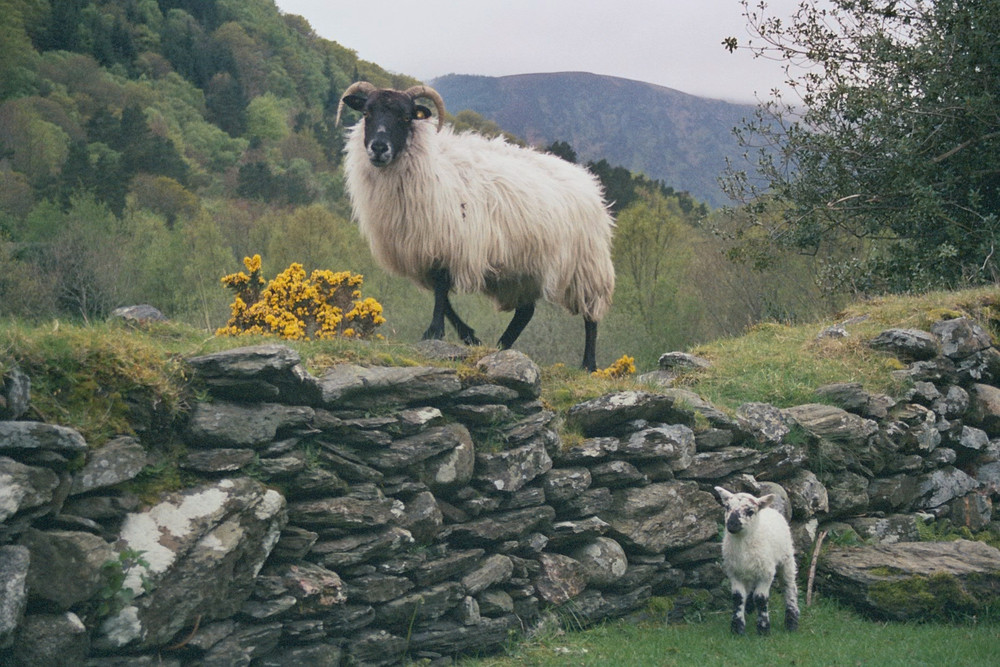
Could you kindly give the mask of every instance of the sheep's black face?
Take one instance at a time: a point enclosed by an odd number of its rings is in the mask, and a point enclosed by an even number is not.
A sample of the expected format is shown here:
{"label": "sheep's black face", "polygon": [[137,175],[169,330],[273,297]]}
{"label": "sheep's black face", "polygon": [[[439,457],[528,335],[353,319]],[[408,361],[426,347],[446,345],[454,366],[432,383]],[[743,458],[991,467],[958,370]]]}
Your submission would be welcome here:
{"label": "sheep's black face", "polygon": [[429,109],[417,104],[409,97],[396,91],[386,90],[379,90],[366,97],[351,94],[343,100],[351,108],[362,112],[364,116],[364,143],[370,162],[377,167],[386,167],[405,150],[409,140],[413,121],[429,118],[431,114]]}

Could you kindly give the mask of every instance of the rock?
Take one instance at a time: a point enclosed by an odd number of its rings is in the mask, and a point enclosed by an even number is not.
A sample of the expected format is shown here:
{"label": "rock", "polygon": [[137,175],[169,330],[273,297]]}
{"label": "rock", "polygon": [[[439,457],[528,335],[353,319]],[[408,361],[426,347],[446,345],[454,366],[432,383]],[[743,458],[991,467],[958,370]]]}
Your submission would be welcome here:
{"label": "rock", "polygon": [[252,449],[240,448],[219,448],[215,449],[189,451],[179,463],[180,468],[205,473],[217,473],[238,471],[252,464],[257,458],[256,452]]}
{"label": "rock", "polygon": [[30,404],[31,384],[30,377],[23,373],[17,365],[12,365],[7,367],[0,379],[0,420],[18,420],[27,412]]}
{"label": "rock", "polygon": [[820,590],[876,618],[894,620],[948,619],[956,614],[977,616],[996,606],[1000,592],[1000,550],[980,542],[959,540],[951,542],[916,542],[860,547],[833,547],[819,558],[816,583]]}
{"label": "rock", "polygon": [[670,371],[686,372],[692,370],[698,370],[711,368],[712,363],[708,360],[698,356],[682,352],[668,352],[663,354],[659,357],[658,364],[660,369]]}
{"label": "rock", "polygon": [[846,519],[846,521],[862,539],[882,544],[893,544],[903,542],[915,542],[920,540],[917,524],[917,518],[911,514],[893,514],[883,517],[861,517]]}
{"label": "rock", "polygon": [[758,442],[762,444],[779,444],[790,431],[781,410],[769,404],[751,402],[740,405],[737,410],[737,420],[740,428],[748,433]]}
{"label": "rock", "polygon": [[465,590],[460,582],[444,582],[427,588],[416,590],[386,603],[375,607],[376,621],[391,629],[406,629],[441,617],[459,605],[465,597]]}
{"label": "rock", "polygon": [[249,665],[257,659],[269,654],[277,645],[281,638],[283,626],[279,623],[269,623],[267,624],[238,624],[233,632],[211,647],[201,659],[199,663],[205,667],[221,667],[231,665]]}
{"label": "rock", "polygon": [[555,512],[551,507],[544,505],[536,507],[497,513],[486,517],[465,523],[448,526],[440,533],[443,537],[460,544],[478,545],[501,542],[514,539],[551,523],[555,516]]}
{"label": "rock", "polygon": [[471,441],[471,437],[466,427],[460,424],[450,424],[446,426],[432,428],[412,436],[394,440],[385,448],[354,448],[354,452],[360,460],[383,472],[394,471],[409,468],[423,461]]}
{"label": "rock", "polygon": [[389,557],[411,546],[414,542],[412,535],[406,530],[397,526],[390,526],[354,535],[348,535],[343,538],[318,541],[311,548],[310,555],[327,568],[336,570],[379,558]]}
{"label": "rock", "polygon": [[516,616],[508,614],[497,618],[482,618],[474,625],[466,626],[442,621],[415,631],[410,635],[410,647],[414,650],[433,650],[434,655],[482,654],[496,651],[508,641],[511,631],[521,626]]}
{"label": "rock", "polygon": [[678,478],[686,479],[715,480],[754,466],[761,460],[762,454],[756,450],[740,447],[728,447],[715,451],[697,453],[692,459],[690,465],[677,473]]}
{"label": "rock", "polygon": [[416,351],[428,359],[434,360],[453,361],[459,361],[467,359],[475,354],[474,349],[467,346],[451,343],[437,339],[432,339],[428,340],[423,340],[413,345]]}
{"label": "rock", "polygon": [[316,405],[321,397],[316,379],[309,375],[302,366],[299,354],[288,346],[277,344],[265,344],[221,351],[187,359],[189,363],[215,396],[229,400],[261,402],[265,401],[307,405]]}
{"label": "rock", "polygon": [[592,485],[592,476],[588,468],[582,467],[571,467],[569,468],[553,468],[543,475],[542,483],[546,499],[553,504],[563,503],[578,496]]}
{"label": "rock", "polygon": [[963,317],[936,322],[931,327],[931,333],[938,337],[941,343],[941,354],[954,360],[964,359],[991,346],[990,336],[984,329],[970,319]]}
{"label": "rock", "polygon": [[517,491],[529,482],[549,471],[552,467],[553,463],[542,443],[538,443],[494,453],[480,452],[476,454],[476,465],[475,480],[484,488],[511,493]]}
{"label": "rock", "polygon": [[808,470],[800,470],[799,472],[783,481],[782,485],[787,492],[792,512],[792,518],[801,521],[809,519],[818,513],[827,513],[829,509],[829,498],[827,489],[819,480],[814,473]]}
{"label": "rock", "polygon": [[869,345],[875,349],[888,352],[904,360],[911,361],[929,360],[938,355],[939,347],[938,338],[927,332],[910,329],[890,329],[881,333],[870,341]]}
{"label": "rock", "polygon": [[582,565],[587,578],[587,584],[601,588],[611,585],[625,574],[628,566],[628,561],[625,553],[621,546],[613,539],[606,537],[596,537],[574,548],[569,554],[574,559]]}
{"label": "rock", "polygon": [[950,466],[922,475],[917,481],[917,500],[914,506],[915,509],[932,509],[947,503],[953,499],[963,496],[979,487],[979,482],[962,471]]}
{"label": "rock", "polygon": [[505,555],[492,555],[487,558],[473,571],[462,577],[461,582],[468,595],[476,595],[490,587],[508,581],[512,575],[514,567],[510,558]]}
{"label": "rock", "polygon": [[468,484],[472,479],[475,468],[475,450],[471,436],[467,431],[461,434],[460,425],[455,425],[453,433],[458,435],[458,441],[454,447],[442,453],[419,462],[411,468],[412,473],[435,493],[448,491]]}
{"label": "rock", "polygon": [[971,425],[980,427],[992,437],[1000,437],[1000,388],[985,384],[974,384],[970,395],[971,403],[969,421]]}
{"label": "rock", "polygon": [[54,499],[56,491],[60,484],[59,476],[50,469],[25,465],[10,458],[0,456],[0,521],[4,521],[22,511],[34,508],[43,508]]}
{"label": "rock", "polygon": [[965,527],[974,532],[982,531],[989,526],[992,518],[993,502],[989,496],[978,493],[970,493],[963,497],[957,498],[951,501],[949,517],[953,525]]}
{"label": "rock", "polygon": [[567,416],[567,427],[579,429],[587,437],[613,434],[618,427],[631,421],[642,419],[650,421],[669,422],[674,406],[675,400],[673,396],[637,391],[625,391],[607,395],[572,406]]}
{"label": "rock", "polygon": [[146,304],[140,305],[126,306],[115,308],[111,313],[111,317],[121,319],[131,323],[146,324],[152,322],[164,322],[169,320],[163,313],[153,306]]}
{"label": "rock", "polygon": [[528,357],[519,351],[507,349],[494,353],[482,358],[476,365],[476,369],[484,373],[485,378],[488,382],[510,388],[516,391],[521,397],[530,399],[539,397],[541,387],[541,372],[538,366]]}
{"label": "rock", "polygon": [[27,586],[30,558],[30,552],[27,547],[16,545],[0,546],[0,650],[9,647],[13,641],[14,633],[21,622],[27,605],[28,593]]}
{"label": "rock", "polygon": [[829,507],[828,516],[833,517],[840,517],[864,512],[869,504],[868,488],[869,484],[868,479],[858,474],[846,470],[828,475],[823,478],[828,494]]}
{"label": "rock", "polygon": [[321,393],[320,405],[328,409],[351,408],[366,409],[435,404],[450,397],[462,389],[456,371],[450,369],[427,367],[375,367],[367,368],[349,364],[340,364],[330,368],[318,381]]}
{"label": "rock", "polygon": [[918,485],[915,477],[904,474],[875,479],[870,482],[868,491],[870,509],[877,511],[893,511],[910,509],[918,497]]}
{"label": "rock", "polygon": [[681,549],[709,539],[717,534],[717,525],[722,515],[722,508],[711,494],[698,490],[696,482],[665,482],[634,489],[623,489],[612,493],[613,501],[611,508],[599,513],[600,517],[612,526],[611,536],[617,538],[626,548],[633,549],[643,554],[658,554],[668,550]]}
{"label": "rock", "polygon": [[535,587],[540,597],[549,604],[558,605],[563,604],[579,595],[587,586],[587,569],[579,562],[571,557],[560,554],[541,553],[538,558],[542,568],[535,580]]}
{"label": "rock", "polygon": [[141,513],[130,514],[122,526],[119,547],[141,551],[143,561],[128,571],[123,585],[135,593],[133,601],[102,624],[98,644],[106,650],[135,644],[144,647],[160,646],[168,642],[183,628],[193,626],[197,619],[208,621],[226,617],[236,612],[252,592],[254,580],[278,539],[286,519],[284,499],[281,495],[248,478],[222,480],[168,495],[158,504]]}
{"label": "rock", "polygon": [[138,440],[130,436],[122,436],[111,440],[98,449],[91,451],[83,468],[74,473],[70,494],[80,494],[112,486],[135,478],[148,462],[148,454]]}
{"label": "rock", "polygon": [[70,428],[37,422],[23,421],[0,421],[0,453],[6,453],[15,457],[35,455],[44,452],[56,454],[60,456],[70,458],[87,451],[87,444],[80,433]]}
{"label": "rock", "polygon": [[37,614],[25,616],[18,633],[18,638],[13,649],[13,664],[18,665],[79,665],[84,663],[90,648],[90,643],[87,628],[75,613],[69,611],[59,614]]}
{"label": "rock", "polygon": [[628,486],[642,486],[649,483],[649,478],[628,461],[610,461],[595,465],[590,469],[594,485],[615,489]]}
{"label": "rock", "polygon": [[211,403],[198,403],[193,410],[187,428],[186,439],[190,445],[198,447],[260,448],[272,442],[279,433],[309,423],[314,414],[312,408],[301,406],[287,406],[279,404],[265,403],[249,405],[218,401]]}
{"label": "rock", "polygon": [[406,501],[400,525],[411,533],[416,541],[423,543],[431,543],[443,526],[443,516],[434,496],[431,492],[421,492]]}
{"label": "rock", "polygon": [[691,429],[683,425],[671,425],[643,429],[622,439],[617,449],[620,454],[632,460],[659,460],[667,462],[673,470],[683,470],[690,465],[695,454],[695,436]]}
{"label": "rock", "polygon": [[59,610],[65,610],[94,596],[106,584],[102,569],[108,561],[117,561],[118,553],[103,539],[90,533],[76,531],[50,530],[43,531],[31,528],[21,536],[21,544],[31,551],[31,563],[28,574],[28,588],[31,600],[43,600]]}
{"label": "rock", "polygon": [[404,507],[400,501],[382,496],[380,492],[376,498],[366,498],[355,495],[291,502],[288,506],[288,518],[296,525],[308,528],[323,529],[334,529],[352,531],[361,531],[396,523],[402,520]]}

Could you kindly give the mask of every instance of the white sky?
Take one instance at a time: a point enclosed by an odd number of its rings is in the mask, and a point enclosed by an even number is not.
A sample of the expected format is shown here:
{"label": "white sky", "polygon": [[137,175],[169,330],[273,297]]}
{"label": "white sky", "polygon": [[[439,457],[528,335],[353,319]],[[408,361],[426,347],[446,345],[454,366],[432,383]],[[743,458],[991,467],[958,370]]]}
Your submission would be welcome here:
{"label": "white sky", "polygon": [[[705,97],[752,103],[768,96],[771,88],[783,86],[784,73],[778,64],[743,51],[731,54],[720,43],[730,35],[747,42],[746,23],[738,0],[435,0],[275,0],[281,12],[305,16],[317,34],[358,52],[358,56],[393,72],[410,75],[424,81],[450,73],[498,76],[525,73],[583,71],[649,82]],[[769,0],[770,15],[789,17],[800,0]]]}

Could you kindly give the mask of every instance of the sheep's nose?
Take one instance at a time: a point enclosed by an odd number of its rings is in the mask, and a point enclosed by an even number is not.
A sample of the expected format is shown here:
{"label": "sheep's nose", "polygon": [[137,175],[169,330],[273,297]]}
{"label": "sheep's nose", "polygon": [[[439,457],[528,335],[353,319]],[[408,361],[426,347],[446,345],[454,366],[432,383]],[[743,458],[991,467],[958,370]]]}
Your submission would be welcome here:
{"label": "sheep's nose", "polygon": [[373,157],[384,158],[390,149],[388,143],[381,139],[377,139],[371,143],[370,148]]}
{"label": "sheep's nose", "polygon": [[742,528],[742,525],[739,519],[739,517],[734,514],[729,516],[726,522],[726,527],[729,532],[734,534],[740,532]]}

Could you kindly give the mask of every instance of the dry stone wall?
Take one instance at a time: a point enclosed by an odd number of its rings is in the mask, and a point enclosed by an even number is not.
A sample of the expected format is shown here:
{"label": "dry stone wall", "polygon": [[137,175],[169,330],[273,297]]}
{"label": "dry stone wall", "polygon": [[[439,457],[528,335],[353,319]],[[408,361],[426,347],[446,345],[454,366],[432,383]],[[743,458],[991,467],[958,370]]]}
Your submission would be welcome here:
{"label": "dry stone wall", "polygon": [[[372,368],[341,364],[318,378],[305,372],[295,351],[280,345],[250,347],[190,359],[193,372],[210,399],[196,403],[173,439],[185,445],[179,463],[188,486],[145,506],[129,490],[129,483],[158,460],[145,443],[126,435],[93,449],[72,429],[21,420],[30,400],[30,380],[14,370],[4,379],[0,444],[0,663],[18,665],[293,665],[388,664],[498,651],[512,635],[529,631],[551,612],[583,625],[640,611],[652,596],[670,596],[677,616],[691,603],[725,608],[728,598],[719,562],[720,507],[711,487],[778,493],[794,528],[799,553],[808,552],[820,529],[852,530],[891,558],[895,574],[905,570],[893,545],[917,540],[917,522],[933,516],[979,531],[990,526],[1000,483],[1000,356],[981,327],[962,319],[941,322],[929,332],[889,331],[872,343],[906,361],[912,389],[900,397],[871,395],[855,384],[822,387],[815,403],[781,410],[766,404],[746,404],[731,416],[683,389],[614,392],[555,415],[540,400],[540,370],[524,355],[509,350],[485,357],[470,374],[436,367]],[[885,559],[860,560],[838,548],[821,562],[819,585],[854,594],[859,607],[879,616],[908,618],[921,612],[879,609],[879,595],[860,595],[886,578]],[[976,553],[977,571],[963,574],[974,602],[999,591],[1000,551],[959,543],[959,553]],[[658,377],[670,376],[669,365],[700,363],[671,353]],[[925,571],[934,554],[908,548]]]}

